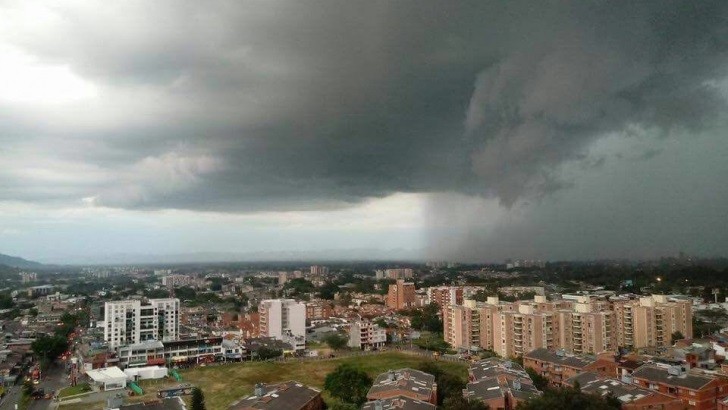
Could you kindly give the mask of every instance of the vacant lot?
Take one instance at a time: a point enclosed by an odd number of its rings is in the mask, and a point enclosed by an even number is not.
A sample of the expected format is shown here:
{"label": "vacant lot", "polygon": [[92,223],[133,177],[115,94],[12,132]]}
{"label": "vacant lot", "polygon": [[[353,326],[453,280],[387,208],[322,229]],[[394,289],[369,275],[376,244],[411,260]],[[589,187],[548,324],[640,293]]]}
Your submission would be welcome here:
{"label": "vacant lot", "polygon": [[[343,363],[351,364],[365,371],[373,377],[390,369],[409,367],[415,368],[422,363],[431,359],[401,352],[388,352],[382,354],[316,361],[279,363],[275,362],[249,362],[196,368],[180,371],[185,383],[191,383],[200,387],[205,395],[208,410],[225,410],[232,402],[252,392],[254,384],[259,382],[268,383],[295,380],[322,389],[325,376],[337,366]],[[176,382],[167,380],[152,382],[140,383],[145,392],[143,399],[154,398],[159,388],[179,384]],[[464,378],[467,374],[467,365],[458,363],[436,362],[446,371]],[[63,406],[61,410],[74,408]],[[324,398],[329,401],[329,397],[325,393]],[[101,404],[98,408],[104,408]]]}
{"label": "vacant lot", "polygon": [[[363,370],[373,377],[390,369],[395,369],[405,367],[416,367],[421,363],[430,359],[396,352],[340,359],[305,362],[273,363],[247,363],[223,366],[199,368],[192,369],[181,373],[185,381],[198,385],[204,391],[209,410],[224,409],[235,400],[252,392],[254,384],[258,382],[269,383],[290,380],[296,380],[314,387],[322,388],[325,376],[341,363],[349,363]],[[467,367],[463,364],[439,362],[443,369],[465,378],[467,374]]]}

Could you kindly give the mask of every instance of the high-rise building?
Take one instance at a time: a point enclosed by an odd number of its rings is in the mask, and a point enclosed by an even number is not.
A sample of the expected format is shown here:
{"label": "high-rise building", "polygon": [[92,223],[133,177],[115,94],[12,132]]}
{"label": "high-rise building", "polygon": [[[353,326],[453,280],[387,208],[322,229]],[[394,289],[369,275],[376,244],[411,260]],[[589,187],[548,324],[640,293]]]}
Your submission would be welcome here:
{"label": "high-rise building", "polygon": [[33,272],[20,272],[21,279],[22,283],[27,283],[32,282],[37,280],[37,273]]}
{"label": "high-rise building", "polygon": [[313,275],[327,275],[329,272],[329,268],[325,266],[317,265],[312,265],[310,268],[310,274]]}
{"label": "high-rise building", "polygon": [[541,309],[538,304],[518,304],[515,310],[502,310],[493,316],[493,350],[503,357],[516,357],[538,348],[555,348],[555,337],[556,329],[555,312]]}
{"label": "high-rise building", "polygon": [[562,310],[557,313],[557,336],[556,345],[569,352],[577,354],[592,354],[617,350],[616,337],[614,330],[614,311],[592,311],[592,305],[585,303],[576,303],[572,310]]}
{"label": "high-rise building", "polygon": [[463,305],[464,288],[460,286],[441,286],[439,287],[431,287],[427,289],[428,301],[430,303],[435,303],[443,308],[449,305]]}
{"label": "high-rise building", "polygon": [[637,300],[619,300],[614,302],[614,310],[616,317],[616,335],[618,345],[632,348],[655,347],[667,346],[671,344],[672,333],[679,332],[686,338],[692,338],[692,310],[690,301],[678,300],[670,300],[664,295],[653,295],[646,297],[642,297]]}
{"label": "high-rise building", "polygon": [[173,298],[166,299],[150,299],[146,301],[134,300],[106,302],[104,306],[104,338],[111,348],[131,344],[135,344],[150,340],[170,341],[177,340],[179,333],[179,312],[180,300]]}
{"label": "high-rise building", "polygon": [[284,341],[293,345],[297,350],[305,348],[306,324],[306,304],[292,299],[269,299],[260,302],[258,309],[260,320],[260,335],[273,338]]}
{"label": "high-rise building", "polygon": [[596,354],[616,351],[618,345],[636,348],[668,346],[673,332],[679,332],[688,338],[692,338],[692,313],[689,301],[670,301],[663,295],[655,295],[637,300],[619,300],[612,302],[608,300],[580,296],[570,300],[547,301],[545,297],[537,295],[533,301],[501,302],[495,297],[489,297],[487,302],[481,303],[466,299],[462,305],[450,304],[443,309],[444,335],[446,341],[456,349],[470,349],[475,346],[492,350],[504,357],[518,356],[538,348],[559,349],[576,354]]}
{"label": "high-rise building", "polygon": [[402,279],[398,279],[395,284],[390,284],[387,297],[387,307],[397,310],[408,309],[406,308],[414,307],[416,303],[415,291],[415,287],[414,283],[406,282]]}
{"label": "high-rise building", "polygon": [[464,349],[481,348],[490,350],[493,349],[493,342],[494,316],[499,313],[500,308],[497,298],[490,297],[486,303],[477,303],[473,300],[465,300],[463,305],[448,305],[443,310],[444,336],[446,341],[452,346],[457,349]]}

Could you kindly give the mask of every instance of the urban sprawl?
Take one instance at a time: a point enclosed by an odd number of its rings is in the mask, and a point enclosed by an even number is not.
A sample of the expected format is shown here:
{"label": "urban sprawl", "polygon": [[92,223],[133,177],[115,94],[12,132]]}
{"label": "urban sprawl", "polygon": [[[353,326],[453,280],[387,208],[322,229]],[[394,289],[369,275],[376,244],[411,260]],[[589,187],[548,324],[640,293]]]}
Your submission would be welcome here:
{"label": "urban sprawl", "polygon": [[0,290],[3,345],[0,351],[1,409],[27,408],[106,409],[227,409],[318,410],[326,408],[379,410],[392,409],[529,409],[555,407],[560,400],[584,403],[584,409],[728,409],[728,306],[725,283],[715,279],[727,273],[722,261],[695,261],[683,256],[650,262],[546,263],[538,261],[509,261],[501,265],[461,265],[453,263],[395,264],[206,266],[45,268],[41,269],[0,268],[5,289]]}

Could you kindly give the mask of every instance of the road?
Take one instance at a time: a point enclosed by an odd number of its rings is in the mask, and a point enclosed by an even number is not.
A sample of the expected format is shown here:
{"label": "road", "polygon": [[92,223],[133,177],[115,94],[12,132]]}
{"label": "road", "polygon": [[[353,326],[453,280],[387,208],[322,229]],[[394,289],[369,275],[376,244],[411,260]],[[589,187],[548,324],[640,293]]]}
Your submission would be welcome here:
{"label": "road", "polygon": [[[69,385],[64,363],[58,362],[51,365],[43,377],[40,384],[35,387],[38,388],[42,388],[47,393],[54,392]],[[45,410],[49,408],[52,402],[51,400],[33,400],[28,410]]]}
{"label": "road", "polygon": [[0,410],[13,410],[16,403],[18,403],[21,395],[21,385],[9,387],[6,396],[0,402]]}
{"label": "road", "polygon": [[[55,391],[68,385],[68,380],[63,363],[55,363],[42,375],[42,381],[37,385],[35,389],[42,388],[46,393]],[[15,404],[19,404],[22,393],[22,383],[17,385],[10,387],[7,394],[0,404],[0,410],[15,410]],[[46,410],[51,406],[52,400],[33,400],[28,408],[31,410]]]}

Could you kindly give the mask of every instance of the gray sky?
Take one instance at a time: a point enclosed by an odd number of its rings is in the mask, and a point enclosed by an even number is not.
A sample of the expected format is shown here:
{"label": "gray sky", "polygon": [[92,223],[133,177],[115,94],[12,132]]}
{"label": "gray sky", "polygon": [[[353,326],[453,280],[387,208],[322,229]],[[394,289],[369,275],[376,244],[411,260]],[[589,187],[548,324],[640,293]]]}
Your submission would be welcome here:
{"label": "gray sky", "polygon": [[728,5],[725,1],[658,1],[632,2],[473,2],[389,1],[188,2],[0,1],[0,230],[0,252],[55,262],[106,261],[120,255],[186,255],[199,253],[275,257],[288,251],[300,255],[471,260],[650,257],[685,251],[696,255],[726,255],[728,248],[728,150],[726,113],[728,94]]}

